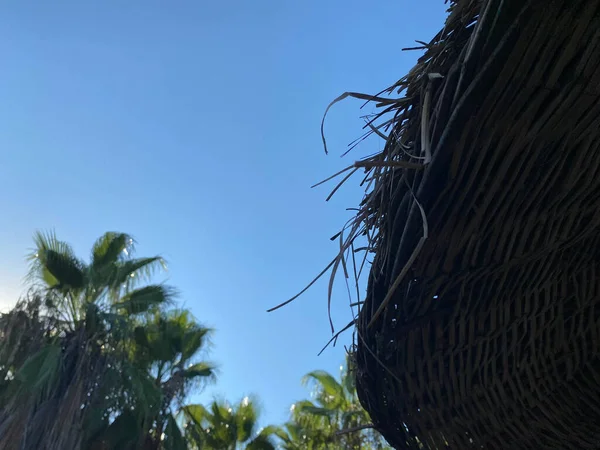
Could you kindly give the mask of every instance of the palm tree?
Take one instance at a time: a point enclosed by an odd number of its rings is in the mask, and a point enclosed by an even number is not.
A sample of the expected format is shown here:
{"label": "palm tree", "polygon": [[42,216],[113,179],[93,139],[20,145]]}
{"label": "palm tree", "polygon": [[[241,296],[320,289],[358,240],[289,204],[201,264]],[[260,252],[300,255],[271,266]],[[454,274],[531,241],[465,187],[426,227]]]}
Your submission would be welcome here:
{"label": "palm tree", "polygon": [[29,278],[37,290],[30,298],[0,320],[0,376],[4,374],[0,386],[0,450],[18,447],[25,449],[42,448],[187,448],[171,411],[175,400],[181,401],[191,381],[213,376],[212,367],[205,363],[190,364],[204,344],[210,331],[201,327],[185,311],[169,312],[165,309],[175,294],[171,288],[158,284],[141,284],[165,263],[160,257],[134,258],[134,240],[128,234],[107,232],[93,246],[90,264],[76,257],[72,248],[53,234],[36,233],[35,248],[31,254]]}
{"label": "palm tree", "polygon": [[275,450],[276,448],[273,437],[281,432],[277,427],[270,426],[257,430],[258,412],[254,404],[247,396],[239,404],[233,406],[217,401],[213,401],[208,408],[198,404],[185,406],[182,410],[185,431],[190,441],[195,443],[194,449],[217,450]]}
{"label": "palm tree", "polygon": [[94,243],[91,254],[91,260],[88,264],[76,257],[72,248],[68,243],[58,240],[55,234],[37,232],[34,236],[35,247],[28,257],[30,264],[28,279],[35,285],[52,294],[66,323],[75,329],[85,318],[91,305],[105,311],[118,311],[133,315],[144,313],[170,301],[173,294],[173,290],[161,285],[149,285],[136,289],[141,283],[149,279],[158,268],[165,268],[164,260],[159,256],[140,258],[134,258],[134,240],[129,234],[110,232],[106,233]]}
{"label": "palm tree", "polygon": [[134,331],[135,336],[134,359],[139,366],[145,367],[162,393],[162,402],[153,421],[154,428],[148,437],[146,448],[160,448],[161,444],[173,437],[178,441],[180,433],[175,416],[184,405],[185,400],[191,389],[214,379],[215,375],[214,367],[210,363],[196,360],[199,353],[206,346],[206,342],[212,330],[199,325],[187,310],[173,310],[160,314],[155,314],[144,326],[137,326]]}
{"label": "palm tree", "polygon": [[319,370],[308,373],[303,379],[303,383],[312,385],[314,389],[313,393],[314,401],[308,400],[299,401],[291,407],[292,418],[285,426],[286,433],[282,437],[284,450],[317,450],[335,448],[342,448],[352,450],[375,449],[390,448],[385,446],[383,439],[372,429],[368,415],[358,401],[352,368],[351,359],[348,357],[346,367],[341,366],[341,376],[339,381],[326,371]]}

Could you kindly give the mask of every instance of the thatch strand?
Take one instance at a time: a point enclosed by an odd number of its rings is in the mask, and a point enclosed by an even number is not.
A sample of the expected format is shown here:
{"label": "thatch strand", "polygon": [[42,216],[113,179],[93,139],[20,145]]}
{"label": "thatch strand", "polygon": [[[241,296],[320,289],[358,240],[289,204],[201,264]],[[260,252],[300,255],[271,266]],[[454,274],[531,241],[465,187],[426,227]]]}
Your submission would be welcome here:
{"label": "thatch strand", "polygon": [[[600,93],[600,0],[453,0],[444,29],[428,44],[421,43],[425,53],[408,75],[377,96],[345,92],[331,104],[351,96],[376,103],[382,113],[367,119],[366,132],[355,144],[374,134],[387,140],[382,152],[357,162],[353,167],[365,170],[367,193],[355,218],[340,235],[340,252],[330,265],[332,281],[341,266],[347,278],[346,258],[356,252],[355,239],[369,239],[362,251],[374,255],[365,299],[357,298],[357,384],[360,400],[370,414],[374,425],[396,449],[439,448],[531,449],[600,448],[600,281]],[[336,174],[348,178],[351,168]]]}

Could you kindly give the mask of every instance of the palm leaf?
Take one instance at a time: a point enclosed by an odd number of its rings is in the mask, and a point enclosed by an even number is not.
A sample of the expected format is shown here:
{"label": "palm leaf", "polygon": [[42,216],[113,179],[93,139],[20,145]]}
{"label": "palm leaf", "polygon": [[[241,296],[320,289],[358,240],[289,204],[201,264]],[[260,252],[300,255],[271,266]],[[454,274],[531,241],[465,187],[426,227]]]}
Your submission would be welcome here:
{"label": "palm leaf", "polygon": [[208,411],[203,405],[197,404],[193,404],[189,405],[185,405],[181,410],[185,418],[189,421],[193,422],[194,424],[201,425],[203,421],[210,417],[210,413]]}
{"label": "palm leaf", "polygon": [[268,436],[266,436],[259,434],[246,445],[246,450],[276,450],[276,447]]}
{"label": "palm leaf", "polygon": [[202,362],[190,366],[183,371],[183,376],[188,379],[195,378],[213,378],[215,375],[215,371],[214,366],[206,362]]}
{"label": "palm leaf", "polygon": [[51,287],[59,282],[46,269],[40,258],[40,254],[48,250],[52,250],[58,253],[73,256],[74,253],[71,247],[65,242],[58,240],[55,233],[51,231],[45,233],[41,231],[36,231],[33,237],[34,247],[27,256],[30,265],[28,274],[26,280],[30,282],[42,281],[46,286]]}
{"label": "palm leaf", "polygon": [[127,260],[118,264],[111,277],[110,284],[113,289],[121,287],[123,285],[130,287],[142,281],[150,278],[159,268],[166,269],[166,265],[162,257],[147,257]]}
{"label": "palm leaf", "polygon": [[235,417],[237,424],[237,440],[240,442],[247,442],[251,437],[253,432],[256,427],[258,414],[252,402],[245,398],[239,405],[235,415]]}
{"label": "palm leaf", "polygon": [[61,253],[49,249],[40,251],[39,256],[40,260],[44,267],[57,281],[59,286],[78,290],[83,288],[85,284],[85,265],[72,255]]}
{"label": "palm leaf", "polygon": [[130,235],[123,233],[111,232],[107,232],[94,243],[92,250],[92,262],[91,266],[95,271],[109,264],[116,264],[124,255],[131,254],[131,248],[133,244],[133,240]]}
{"label": "palm leaf", "polygon": [[196,324],[196,325],[186,331],[183,336],[182,347],[182,359],[186,361],[193,357],[197,353],[205,346],[207,337],[212,333],[212,329],[202,327]]}
{"label": "palm leaf", "polygon": [[331,375],[325,371],[314,371],[309,373],[304,377],[303,381],[305,384],[312,380],[316,382],[319,389],[319,400],[328,406],[338,406],[344,403],[346,399],[343,386]]}
{"label": "palm leaf", "polygon": [[144,370],[124,361],[122,370],[125,376],[123,377],[124,386],[127,391],[132,393],[135,405],[135,414],[141,423],[153,417],[160,409],[162,402],[162,392],[159,386],[155,384],[148,373]]}
{"label": "palm leaf", "polygon": [[71,247],[65,242],[58,240],[54,232],[43,233],[39,231],[34,234],[34,241],[35,247],[27,258],[30,263],[30,268],[27,277],[28,281],[34,282],[38,280],[42,281],[46,287],[54,287],[58,285],[63,285],[72,287],[78,289],[83,286],[85,277],[84,275],[85,265],[77,259]]}
{"label": "palm leaf", "polygon": [[165,316],[169,322],[175,325],[182,330],[193,329],[196,323],[193,317],[189,311],[184,309],[176,309],[168,312]]}
{"label": "palm leaf", "polygon": [[86,412],[84,426],[86,448],[95,448],[94,443],[98,447],[106,432],[110,424],[105,410],[98,408],[89,408]]}
{"label": "palm leaf", "polygon": [[182,330],[177,320],[172,320],[171,316],[173,312],[168,312],[155,314],[151,321],[144,327],[145,338],[142,337],[141,331],[137,331],[139,335],[136,341],[139,345],[144,345],[145,349],[152,358],[163,363],[174,362],[181,353],[182,347],[182,342],[184,330]]}
{"label": "palm leaf", "polygon": [[163,312],[159,315],[156,315],[150,324],[146,327],[149,344],[148,349],[156,358],[162,361],[173,361],[177,358],[179,362],[176,364],[181,368],[198,352],[205,343],[206,337],[212,330],[200,326],[187,310],[172,310]]}
{"label": "palm leaf", "polygon": [[227,407],[224,405],[222,405],[215,401],[213,401],[210,406],[211,416],[211,420],[215,423],[222,422],[224,423],[230,414]]}
{"label": "palm leaf", "polygon": [[212,414],[207,418],[207,424],[210,431],[211,439],[221,443],[217,448],[229,448],[237,441],[238,431],[237,433],[238,423],[236,413],[232,408],[225,404],[213,401],[210,408]]}
{"label": "palm leaf", "polygon": [[259,435],[268,436],[276,436],[281,439],[284,440],[288,438],[288,434],[286,432],[282,427],[273,425],[269,425],[263,428],[262,428],[259,434]]}
{"label": "palm leaf", "polygon": [[45,346],[40,350],[28,358],[17,372],[15,378],[21,382],[23,387],[29,391],[33,391],[41,393],[51,386],[58,374],[60,367],[62,350],[60,346],[51,344]]}
{"label": "palm leaf", "polygon": [[88,303],[85,307],[85,325],[87,332],[88,330],[89,335],[93,335],[101,331],[102,331],[102,316],[99,307],[94,303]]}
{"label": "palm leaf", "polygon": [[114,307],[125,310],[129,314],[138,314],[147,312],[155,307],[166,304],[171,302],[175,294],[174,289],[163,285],[150,285],[130,292],[121,297],[120,301],[114,304]]}
{"label": "palm leaf", "polygon": [[278,426],[270,425],[261,429],[257,437],[256,437],[247,445],[246,450],[273,450],[277,448],[273,443],[272,437],[276,437],[285,442],[289,441],[289,437],[285,430]]}
{"label": "palm leaf", "polygon": [[321,407],[316,406],[311,401],[305,400],[296,403],[294,412],[297,414],[301,414],[306,413],[316,416],[331,418],[336,415],[336,411],[332,409]]}
{"label": "palm leaf", "polygon": [[345,390],[347,396],[353,399],[356,395],[356,389],[355,378],[354,373],[347,369],[343,372],[342,381],[342,385]]}
{"label": "palm leaf", "polygon": [[38,274],[38,279],[42,281],[45,286],[51,288],[55,287],[60,284],[58,279],[44,266],[40,264],[40,266],[37,270]]}
{"label": "palm leaf", "polygon": [[350,401],[355,401],[356,397],[356,370],[355,355],[353,352],[349,352],[346,356],[346,361],[345,368],[342,375],[342,381],[341,383],[344,388],[346,393],[349,397]]}
{"label": "palm leaf", "polygon": [[133,333],[135,342],[139,347],[146,348],[149,346],[149,341],[145,326],[136,326]]}
{"label": "palm leaf", "polygon": [[101,436],[99,440],[104,444],[101,448],[111,449],[131,449],[135,447],[136,443],[140,441],[139,426],[136,416],[132,411],[125,411],[118,415]]}
{"label": "palm leaf", "polygon": [[177,424],[175,419],[172,414],[169,414],[165,430],[165,434],[163,444],[163,448],[166,450],[187,450],[187,445],[179,427]]}
{"label": "palm leaf", "polygon": [[74,255],[74,252],[71,246],[67,243],[58,239],[54,231],[50,231],[45,233],[37,230],[34,234],[33,239],[35,246],[33,253],[29,257],[30,259],[36,257],[35,253],[40,250],[52,250],[59,253],[71,255]]}
{"label": "palm leaf", "polygon": [[357,425],[369,424],[365,410],[361,408],[356,410],[348,411],[344,411],[341,415],[341,424],[342,428],[349,428],[353,422],[356,426]]}

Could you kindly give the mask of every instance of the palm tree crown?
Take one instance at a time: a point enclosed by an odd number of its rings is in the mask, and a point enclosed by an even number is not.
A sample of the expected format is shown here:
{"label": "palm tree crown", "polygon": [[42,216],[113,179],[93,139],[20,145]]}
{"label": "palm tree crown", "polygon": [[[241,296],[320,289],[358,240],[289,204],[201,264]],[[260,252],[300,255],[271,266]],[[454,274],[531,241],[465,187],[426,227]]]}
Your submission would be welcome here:
{"label": "palm tree crown", "polygon": [[352,368],[351,358],[347,358],[346,366],[340,367],[341,373],[339,381],[326,371],[319,370],[308,373],[303,379],[303,383],[313,387],[312,400],[303,400],[295,403],[291,408],[291,419],[285,426],[286,433],[283,437],[283,446],[285,450],[317,450],[341,448],[352,450],[380,449],[387,448],[382,439],[370,426],[370,421],[368,415],[358,401]]}
{"label": "palm tree crown", "polygon": [[98,239],[93,246],[89,263],[76,256],[71,246],[57,239],[53,233],[37,233],[34,238],[35,246],[29,257],[30,264],[29,279],[35,288],[33,295],[0,319],[0,375],[5,374],[0,385],[0,435],[12,437],[0,440],[0,450],[8,449],[16,443],[21,449],[50,448],[133,449],[188,448],[175,416],[192,384],[212,379],[214,372],[213,366],[198,359],[199,352],[204,348],[211,331],[199,325],[187,311],[169,309],[176,292],[164,284],[144,284],[165,263],[160,256],[134,258],[134,241],[128,234],[109,232]]}
{"label": "palm tree crown", "polygon": [[198,449],[213,450],[275,450],[276,448],[273,438],[279,431],[278,427],[268,426],[257,430],[258,412],[254,402],[246,396],[241,402],[232,406],[224,402],[213,401],[208,408],[201,405],[189,405],[182,409],[185,425],[186,433],[192,441],[196,443]]}

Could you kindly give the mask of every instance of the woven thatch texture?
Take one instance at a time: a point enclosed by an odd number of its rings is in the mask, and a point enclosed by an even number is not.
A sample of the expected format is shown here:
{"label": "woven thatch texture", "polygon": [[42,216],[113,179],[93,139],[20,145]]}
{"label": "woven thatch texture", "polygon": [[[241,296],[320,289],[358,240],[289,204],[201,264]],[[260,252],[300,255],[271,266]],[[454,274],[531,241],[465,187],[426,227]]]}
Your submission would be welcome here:
{"label": "woven thatch texture", "polygon": [[455,0],[444,30],[434,39],[414,70],[392,88],[405,92],[402,99],[382,104],[395,118],[383,153],[357,165],[370,168],[376,182],[357,219],[369,232],[374,257],[366,300],[358,319],[357,383],[361,400],[376,426],[396,448],[574,449],[600,447],[600,107],[600,0]]}

